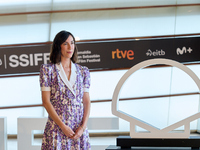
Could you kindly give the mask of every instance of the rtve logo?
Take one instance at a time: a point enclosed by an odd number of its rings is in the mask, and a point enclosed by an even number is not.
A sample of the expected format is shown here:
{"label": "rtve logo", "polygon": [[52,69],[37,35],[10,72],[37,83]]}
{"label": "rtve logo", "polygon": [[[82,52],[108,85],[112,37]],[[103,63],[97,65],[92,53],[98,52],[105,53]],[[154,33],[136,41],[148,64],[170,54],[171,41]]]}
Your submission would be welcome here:
{"label": "rtve logo", "polygon": [[115,50],[117,51],[112,51],[112,59],[118,58],[116,59],[126,58],[130,60],[133,60],[134,58],[134,51],[132,50],[123,50],[125,51],[117,49]]}

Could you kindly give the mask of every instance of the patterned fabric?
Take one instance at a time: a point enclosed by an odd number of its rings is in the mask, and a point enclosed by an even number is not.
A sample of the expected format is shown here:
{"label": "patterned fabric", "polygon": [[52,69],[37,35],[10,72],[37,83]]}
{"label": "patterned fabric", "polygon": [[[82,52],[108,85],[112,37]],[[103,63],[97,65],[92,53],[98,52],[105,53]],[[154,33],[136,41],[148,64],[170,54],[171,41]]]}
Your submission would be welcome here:
{"label": "patterned fabric", "polygon": [[[90,74],[88,68],[81,66],[77,64],[74,64],[76,69],[76,79],[72,87],[73,93],[69,88],[63,81],[59,74],[60,70],[56,66],[55,64],[45,64],[41,66],[40,73],[40,84],[41,88],[46,89],[50,89],[51,93],[50,97],[50,101],[58,115],[66,125],[68,125],[74,132],[82,124],[83,112],[83,107],[82,100],[84,89],[89,89],[90,85]],[[80,138],[76,140],[68,138],[62,131],[58,125],[49,117],[48,118],[46,125],[43,136],[42,145],[42,150],[90,150],[89,135],[87,128],[85,130],[83,134]]]}

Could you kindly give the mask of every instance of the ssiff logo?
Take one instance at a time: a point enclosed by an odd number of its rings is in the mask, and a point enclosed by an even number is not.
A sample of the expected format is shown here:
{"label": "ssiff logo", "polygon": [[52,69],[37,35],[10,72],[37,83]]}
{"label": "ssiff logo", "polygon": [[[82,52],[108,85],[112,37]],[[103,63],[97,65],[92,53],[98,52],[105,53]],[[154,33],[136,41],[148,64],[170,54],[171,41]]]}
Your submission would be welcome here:
{"label": "ssiff logo", "polygon": [[179,55],[184,55],[182,54],[189,52],[187,53],[191,53],[193,50],[189,47],[187,50],[186,47],[183,47],[182,50],[179,48],[178,47],[176,51],[177,55],[181,54]]}
{"label": "ssiff logo", "polygon": [[133,60],[134,58],[134,51],[132,50],[127,50],[123,51],[123,50],[116,49],[116,51],[112,51],[112,59],[116,59],[115,58],[119,59],[126,58],[130,60]]}

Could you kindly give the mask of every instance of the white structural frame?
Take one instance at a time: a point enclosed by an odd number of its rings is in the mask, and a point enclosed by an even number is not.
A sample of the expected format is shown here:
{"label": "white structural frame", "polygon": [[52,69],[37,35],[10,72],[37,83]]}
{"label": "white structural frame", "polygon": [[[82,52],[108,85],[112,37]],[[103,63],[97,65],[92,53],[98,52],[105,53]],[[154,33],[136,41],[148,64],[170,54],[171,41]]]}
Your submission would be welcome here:
{"label": "white structural frame", "polygon": [[0,117],[0,150],[7,150],[7,118],[6,117],[2,117],[1,119]]}
{"label": "white structural frame", "polygon": [[[191,122],[199,118],[200,118],[200,112],[197,113],[193,115],[175,123],[165,128],[161,129],[160,129],[149,124],[137,118],[122,111],[118,109],[119,103],[119,94],[122,87],[125,82],[128,78],[130,76],[135,72],[145,67],[153,65],[160,64],[168,65],[179,68],[180,69],[189,75],[194,81],[198,87],[198,88],[200,92],[200,81],[197,75],[190,69],[186,66],[176,61],[168,59],[160,58],[156,58],[158,59],[152,59],[146,60],[135,65],[126,72],[119,81],[114,91],[112,99],[112,114],[129,122],[130,122],[130,134],[131,138],[189,138],[190,134],[190,122]],[[184,131],[179,133],[171,132],[175,129],[182,126],[184,126]],[[149,132],[136,132],[135,128],[138,126],[148,131]]]}

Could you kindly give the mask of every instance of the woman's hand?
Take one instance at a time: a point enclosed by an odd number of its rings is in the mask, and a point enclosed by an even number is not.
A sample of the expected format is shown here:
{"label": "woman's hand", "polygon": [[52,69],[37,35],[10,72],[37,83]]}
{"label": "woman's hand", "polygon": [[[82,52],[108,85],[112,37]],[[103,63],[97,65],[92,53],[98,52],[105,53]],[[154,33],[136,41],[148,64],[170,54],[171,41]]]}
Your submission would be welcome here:
{"label": "woman's hand", "polygon": [[79,127],[76,131],[73,137],[70,138],[72,139],[77,139],[81,137],[84,131],[84,128],[81,126],[79,126]]}
{"label": "woman's hand", "polygon": [[67,137],[73,137],[75,133],[74,132],[70,127],[64,124],[58,115],[50,101],[50,91],[42,91],[42,97],[43,105],[47,111],[50,116],[54,121],[61,129]]}
{"label": "woman's hand", "polygon": [[74,132],[69,126],[65,125],[64,124],[61,128],[61,129],[67,137],[72,138],[70,137],[74,137],[75,133]]}

